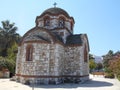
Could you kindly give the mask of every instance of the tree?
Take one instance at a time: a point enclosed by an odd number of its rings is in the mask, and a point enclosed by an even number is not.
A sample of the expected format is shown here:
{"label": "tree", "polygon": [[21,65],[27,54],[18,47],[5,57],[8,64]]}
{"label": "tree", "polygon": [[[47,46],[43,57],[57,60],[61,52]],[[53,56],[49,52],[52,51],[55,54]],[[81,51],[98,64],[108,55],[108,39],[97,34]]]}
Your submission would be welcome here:
{"label": "tree", "polygon": [[0,27],[0,55],[4,57],[8,56],[7,55],[7,49],[10,48],[11,48],[11,47],[14,43],[14,42],[18,43],[20,40],[20,35],[17,33],[16,32],[18,28],[15,26],[14,27],[15,23],[10,23],[7,19],[6,21],[2,21],[2,27]]}
{"label": "tree", "polygon": [[0,69],[4,68],[9,69],[10,72],[13,76],[15,72],[15,65],[16,57],[16,53],[15,53],[17,50],[18,44],[20,40],[21,37],[20,36],[17,32],[16,34],[17,28],[15,25],[15,23],[11,23],[7,20],[5,21],[0,22],[2,23],[2,27],[0,27],[0,57],[1,55],[0,60]]}
{"label": "tree", "polygon": [[89,54],[89,60],[94,59],[94,56],[91,54]]}
{"label": "tree", "polygon": [[109,61],[112,60],[114,54],[112,50],[108,50],[110,51],[105,55],[103,57],[103,63],[105,71],[106,72],[110,72],[111,70],[109,68]]}
{"label": "tree", "polygon": [[94,56],[91,54],[89,54],[89,64],[90,72],[92,72],[92,70],[96,68],[96,64],[94,60]]}
{"label": "tree", "polygon": [[96,66],[96,68],[98,71],[102,69],[103,68],[103,64],[101,63],[97,63]]}
{"label": "tree", "polygon": [[111,68],[110,69],[110,64],[109,63],[113,58],[114,54],[112,50],[108,50],[110,51],[105,55],[103,57],[103,62],[105,74],[105,77],[110,78],[114,78],[114,74]]}
{"label": "tree", "polygon": [[16,56],[17,52],[16,54],[18,48],[18,44],[17,46],[16,42],[10,47],[12,48],[8,48],[7,52],[8,54],[7,58],[10,59],[14,60],[15,61],[16,60]]}
{"label": "tree", "polygon": [[96,62],[95,64],[94,60],[91,59],[89,62],[90,73],[91,71],[92,73],[92,70],[96,68]]}
{"label": "tree", "polygon": [[112,71],[117,77],[120,81],[120,52],[116,52],[113,57],[113,59],[109,61],[109,67]]}

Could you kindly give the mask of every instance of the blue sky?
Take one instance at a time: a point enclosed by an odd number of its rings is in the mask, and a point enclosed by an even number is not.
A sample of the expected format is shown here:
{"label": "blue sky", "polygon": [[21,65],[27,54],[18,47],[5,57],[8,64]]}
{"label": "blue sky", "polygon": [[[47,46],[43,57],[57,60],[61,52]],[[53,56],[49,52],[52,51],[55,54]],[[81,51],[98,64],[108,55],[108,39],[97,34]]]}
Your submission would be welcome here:
{"label": "blue sky", "polygon": [[[90,53],[100,56],[106,54],[109,50],[113,50],[115,52],[119,50],[120,50],[120,0],[0,0],[0,12],[1,10],[0,17],[0,21],[7,20],[11,20],[9,21],[17,23],[15,24],[19,29],[18,28],[18,33],[21,35],[23,35],[29,30],[35,26],[35,20],[36,16],[38,16],[45,10],[49,8],[53,7],[53,3],[55,2],[57,3],[57,7],[59,7],[65,10],[69,13],[70,16],[74,17],[75,23],[74,30],[74,34],[85,33],[87,33],[89,39],[90,49]],[[1,23],[0,25],[1,27]]]}

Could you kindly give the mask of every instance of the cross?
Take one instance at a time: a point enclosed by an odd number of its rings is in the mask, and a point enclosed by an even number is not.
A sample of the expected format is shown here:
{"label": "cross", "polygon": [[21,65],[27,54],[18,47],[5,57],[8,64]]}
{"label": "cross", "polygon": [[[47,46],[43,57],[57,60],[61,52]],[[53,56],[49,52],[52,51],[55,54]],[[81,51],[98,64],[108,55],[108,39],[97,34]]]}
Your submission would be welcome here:
{"label": "cross", "polygon": [[52,5],[54,5],[55,8],[57,4],[56,2]]}

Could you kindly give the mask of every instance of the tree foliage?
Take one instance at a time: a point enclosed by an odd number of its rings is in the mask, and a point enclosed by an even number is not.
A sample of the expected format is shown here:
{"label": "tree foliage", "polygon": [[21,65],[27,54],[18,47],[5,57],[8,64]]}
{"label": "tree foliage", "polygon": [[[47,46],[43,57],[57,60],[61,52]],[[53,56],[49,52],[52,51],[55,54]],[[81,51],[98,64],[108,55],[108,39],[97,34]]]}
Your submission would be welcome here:
{"label": "tree foliage", "polygon": [[10,47],[12,48],[8,48],[7,52],[8,54],[7,58],[10,59],[14,60],[15,62],[16,58],[16,53],[18,48],[18,44],[17,46],[16,42]]}
{"label": "tree foliage", "polygon": [[92,54],[89,54],[89,64],[90,72],[91,72],[96,68],[96,64],[94,60],[94,58]]}
{"label": "tree foliage", "polygon": [[104,55],[103,60],[104,58],[104,62],[105,72],[107,72],[107,74],[111,76],[116,75],[119,80],[120,80],[120,51],[119,51],[115,53],[112,53],[114,52],[110,50],[108,53],[109,54]]}
{"label": "tree foliage", "polygon": [[15,65],[15,61],[14,60],[10,60],[10,59],[4,57],[0,57],[0,70],[4,69],[8,69],[11,73],[14,73]]}
{"label": "tree foliage", "polygon": [[95,69],[97,65],[96,65],[95,61],[91,59],[89,62],[90,73],[93,69]]}
{"label": "tree foliage", "polygon": [[7,55],[8,57],[7,51],[9,47],[10,49],[15,42],[18,43],[20,40],[20,35],[17,33],[16,32],[18,28],[15,26],[14,27],[15,23],[9,23],[11,22],[7,20],[5,21],[0,22],[2,23],[2,27],[0,27],[0,56],[6,57]]}
{"label": "tree foliage", "polygon": [[103,57],[103,63],[105,71],[106,72],[111,72],[111,70],[109,68],[109,61],[112,60],[114,54],[112,50],[108,50],[110,51],[105,55]]}
{"label": "tree foliage", "polygon": [[101,63],[96,63],[96,68],[98,71],[102,69],[103,69],[103,64]]}
{"label": "tree foliage", "polygon": [[117,77],[120,81],[120,53],[118,52],[116,52],[113,57],[113,59],[109,61],[109,67],[112,71]]}

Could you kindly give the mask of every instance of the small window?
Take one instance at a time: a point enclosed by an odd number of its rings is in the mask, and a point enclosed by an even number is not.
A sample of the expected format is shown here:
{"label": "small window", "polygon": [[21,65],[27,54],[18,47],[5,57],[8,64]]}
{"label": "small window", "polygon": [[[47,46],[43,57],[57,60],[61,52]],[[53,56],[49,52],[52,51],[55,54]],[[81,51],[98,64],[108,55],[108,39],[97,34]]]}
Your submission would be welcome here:
{"label": "small window", "polygon": [[32,61],[33,53],[33,46],[32,45],[28,45],[26,49],[26,61]]}
{"label": "small window", "polygon": [[47,16],[44,20],[44,26],[50,26],[50,18],[48,17]]}
{"label": "small window", "polygon": [[64,18],[60,18],[59,21],[59,27],[63,28],[64,26]]}

